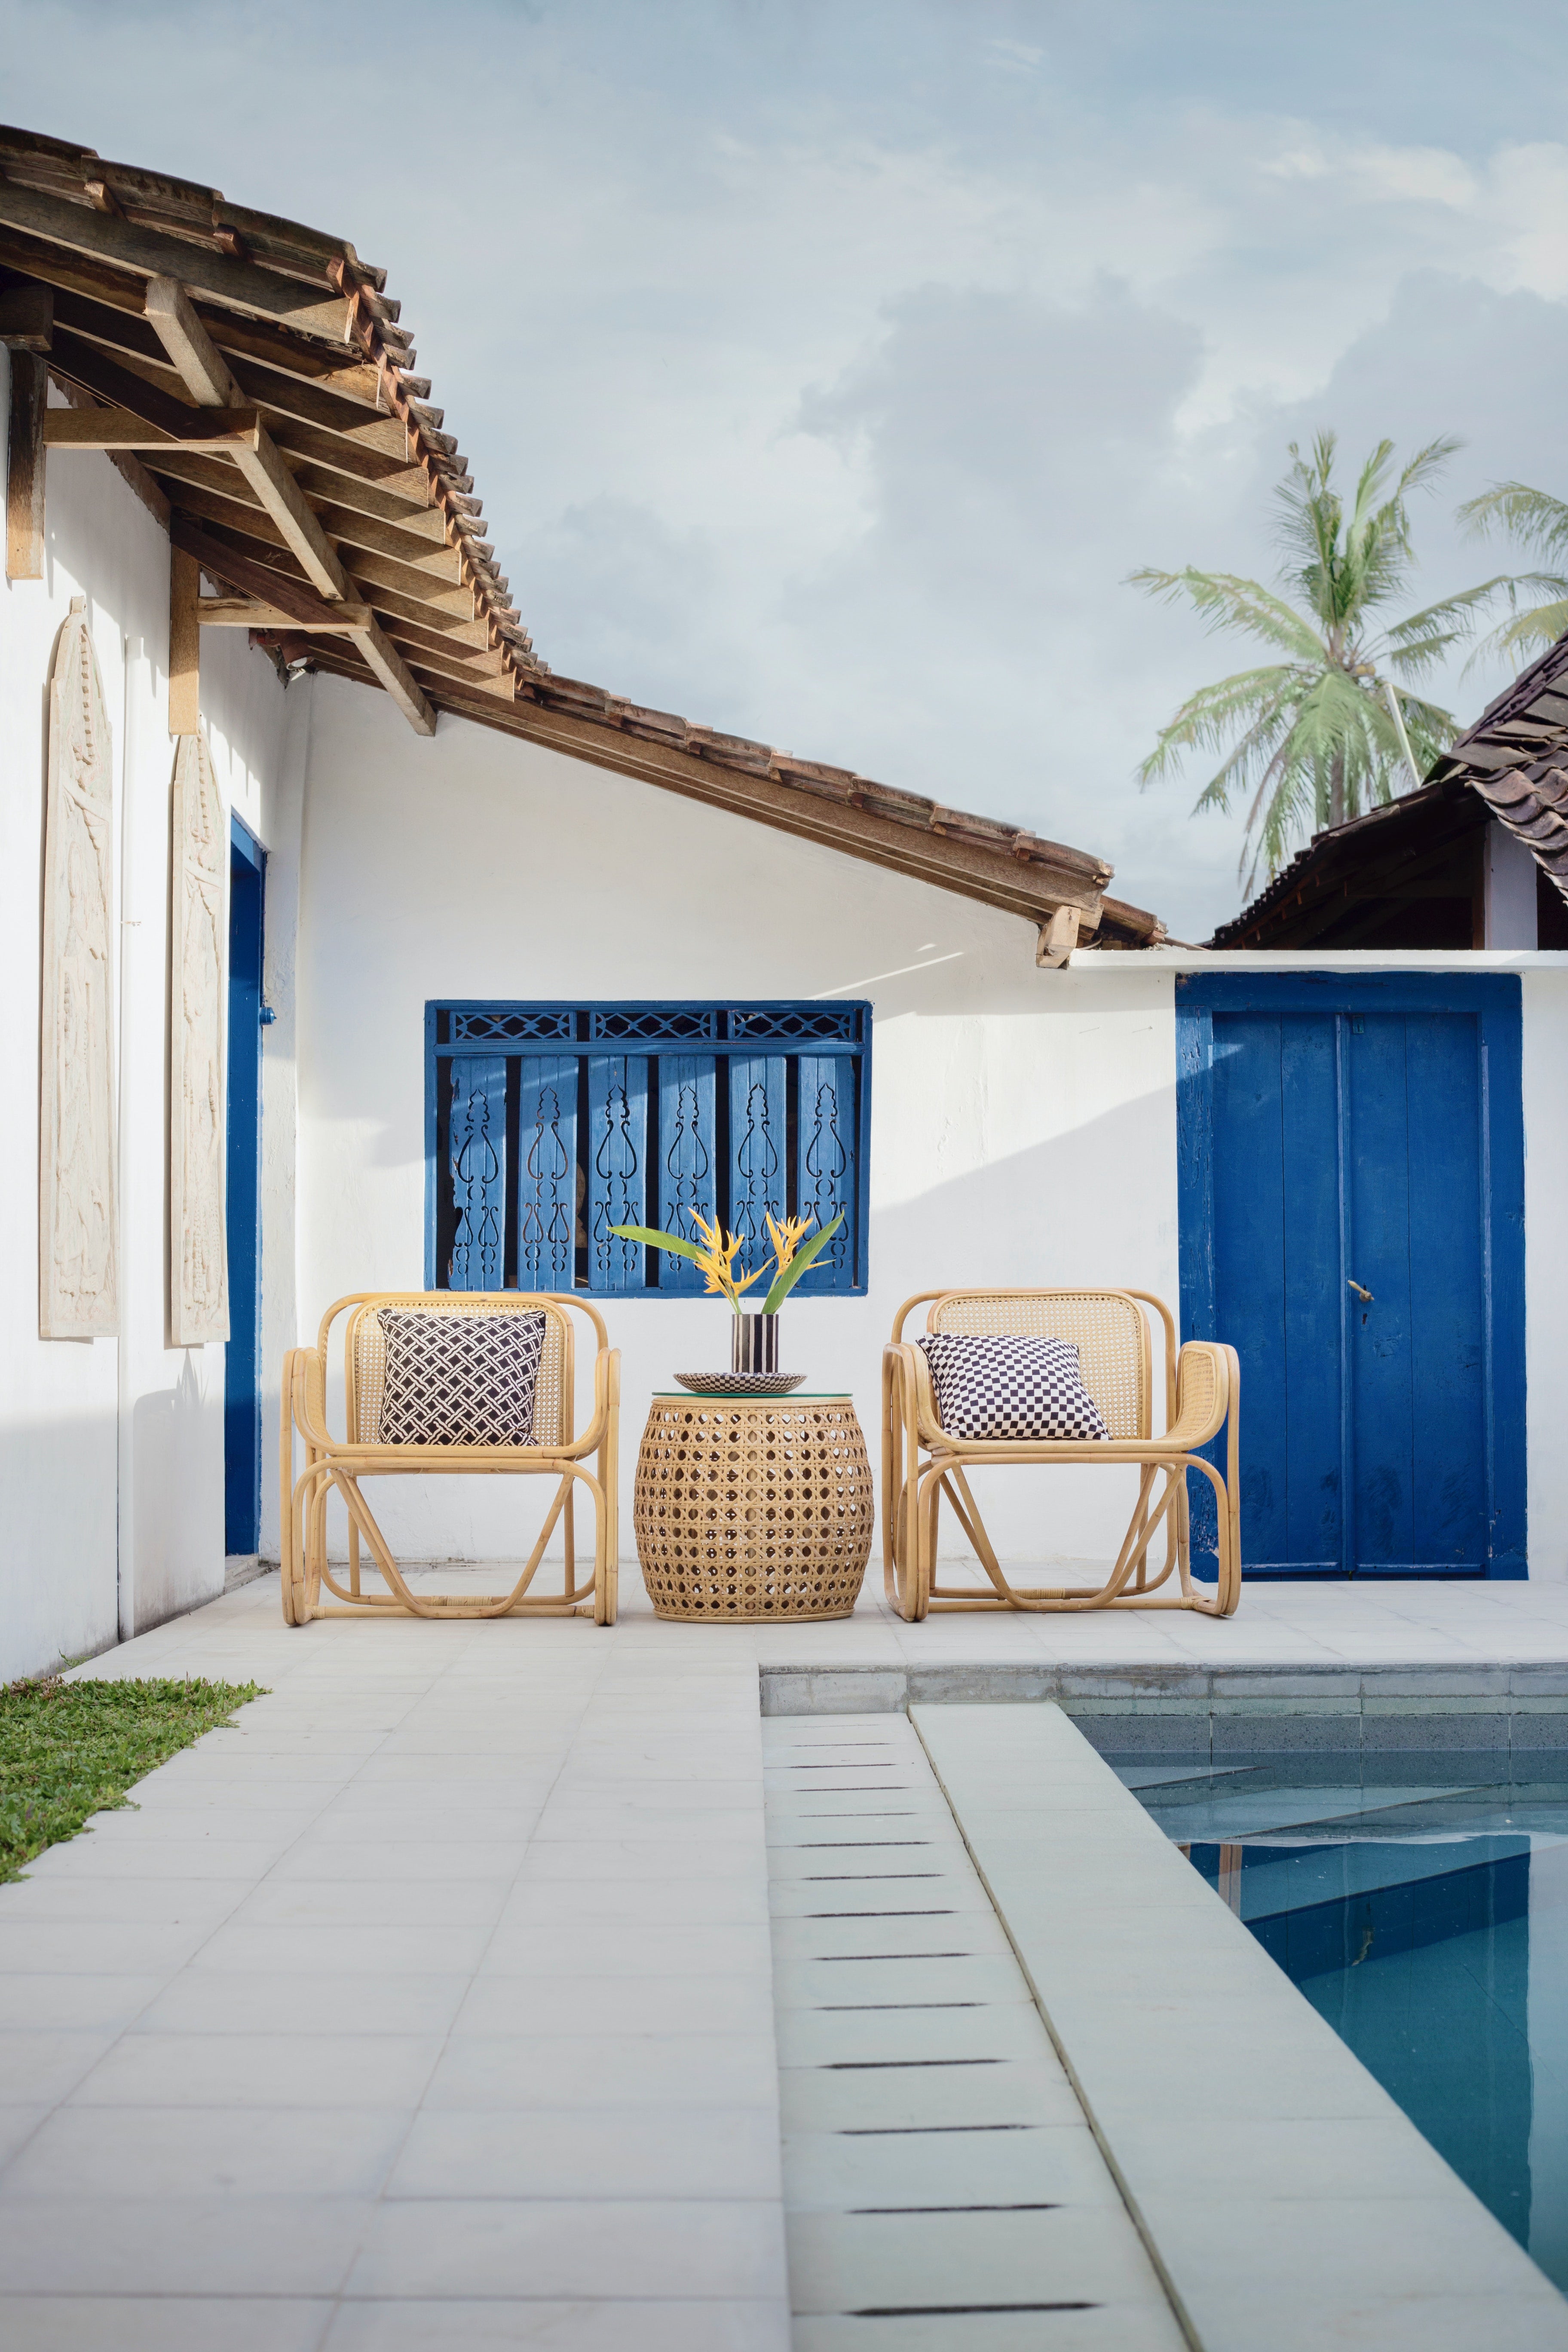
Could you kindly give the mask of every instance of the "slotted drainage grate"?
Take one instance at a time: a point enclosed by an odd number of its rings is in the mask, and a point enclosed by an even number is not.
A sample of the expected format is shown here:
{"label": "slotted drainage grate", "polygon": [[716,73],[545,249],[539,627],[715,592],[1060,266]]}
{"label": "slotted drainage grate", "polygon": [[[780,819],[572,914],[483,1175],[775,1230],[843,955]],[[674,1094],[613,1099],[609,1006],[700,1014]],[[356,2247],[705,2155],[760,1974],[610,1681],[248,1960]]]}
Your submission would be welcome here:
{"label": "slotted drainage grate", "polygon": [[[1088,2127],[911,1725],[903,1716],[866,1718],[763,1721],[792,2302],[805,2345],[817,2342],[812,2322],[856,2320],[855,2344],[901,2352],[917,2320],[921,2352],[973,2352],[991,2336],[974,2325],[992,2317],[1127,2308],[1129,2339],[1178,2352],[1184,2341]],[[889,1775],[875,1793],[905,1798],[903,1809],[821,1810],[826,1797],[871,1792],[867,1786],[831,1787],[834,1769]],[[822,1908],[822,1887],[857,1887],[852,1908]],[[828,1852],[846,1856],[842,1868],[817,1866]]]}

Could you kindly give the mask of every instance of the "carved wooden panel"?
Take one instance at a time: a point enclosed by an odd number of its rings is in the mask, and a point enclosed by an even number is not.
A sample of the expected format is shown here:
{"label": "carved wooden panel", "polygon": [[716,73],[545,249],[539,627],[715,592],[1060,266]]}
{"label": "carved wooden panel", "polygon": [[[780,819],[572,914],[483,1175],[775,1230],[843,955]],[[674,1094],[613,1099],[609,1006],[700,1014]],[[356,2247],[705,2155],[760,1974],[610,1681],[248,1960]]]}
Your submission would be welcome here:
{"label": "carved wooden panel", "polygon": [[118,1328],[115,1076],[113,1056],[112,797],[110,727],[82,598],[75,598],[58,640],[50,689],[42,964],[40,1125],[40,1335],[48,1339],[114,1335]]}
{"label": "carved wooden panel", "polygon": [[522,1056],[518,1059],[520,1092],[519,1131],[517,1286],[521,1291],[568,1290],[574,1286],[576,1211],[577,1062],[574,1056]]}
{"label": "carved wooden panel", "polygon": [[448,1270],[449,1286],[461,1291],[500,1290],[504,1284],[504,1233],[506,1120],[506,1062],[500,1055],[456,1057],[451,1064],[448,1143],[456,1224]]}
{"label": "carved wooden panel", "polygon": [[[716,1059],[711,1055],[660,1055],[659,1061],[658,1197],[656,1222],[660,1228],[697,1244],[701,1239],[694,1222],[694,1212],[710,1224],[718,1214],[718,1156],[716,1118]],[[691,1261],[668,1252],[659,1254],[658,1281],[661,1290],[699,1295],[704,1291],[704,1276]]]}
{"label": "carved wooden panel", "polygon": [[224,1050],[227,927],[227,824],[204,733],[178,738],[173,790],[170,1088],[170,1318],[172,1344],[183,1348],[229,1335],[225,1221],[225,1089]]}
{"label": "carved wooden panel", "polygon": [[646,1163],[648,1063],[647,1056],[588,1056],[588,1155],[586,1196],[590,1288],[598,1291],[641,1289],[646,1282],[645,1245],[616,1237],[610,1228],[618,1223],[647,1223]]}

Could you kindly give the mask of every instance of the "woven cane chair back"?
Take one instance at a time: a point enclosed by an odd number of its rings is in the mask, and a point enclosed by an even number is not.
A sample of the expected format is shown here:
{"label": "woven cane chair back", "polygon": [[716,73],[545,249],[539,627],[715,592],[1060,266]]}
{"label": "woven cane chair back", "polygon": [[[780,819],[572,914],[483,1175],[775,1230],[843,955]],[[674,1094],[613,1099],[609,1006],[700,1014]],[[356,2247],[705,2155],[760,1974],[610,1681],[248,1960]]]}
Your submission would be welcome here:
{"label": "woven cane chair back", "polygon": [[483,1295],[416,1293],[405,1296],[385,1296],[355,1309],[345,1332],[349,1442],[366,1445],[377,1442],[385,1372],[385,1340],[379,1317],[384,1310],[445,1315],[542,1313],[545,1318],[544,1343],[535,1389],[530,1443],[537,1447],[560,1444],[570,1433],[567,1419],[571,1348],[566,1312],[550,1301],[524,1294]]}
{"label": "woven cane chair back", "polygon": [[1127,1294],[1112,1291],[999,1290],[949,1293],[933,1302],[927,1318],[927,1330],[968,1335],[1013,1335],[1062,1339],[1078,1346],[1081,1378],[1113,1438],[1148,1438],[1151,1434],[1151,1355],[1148,1325],[1139,1303]]}

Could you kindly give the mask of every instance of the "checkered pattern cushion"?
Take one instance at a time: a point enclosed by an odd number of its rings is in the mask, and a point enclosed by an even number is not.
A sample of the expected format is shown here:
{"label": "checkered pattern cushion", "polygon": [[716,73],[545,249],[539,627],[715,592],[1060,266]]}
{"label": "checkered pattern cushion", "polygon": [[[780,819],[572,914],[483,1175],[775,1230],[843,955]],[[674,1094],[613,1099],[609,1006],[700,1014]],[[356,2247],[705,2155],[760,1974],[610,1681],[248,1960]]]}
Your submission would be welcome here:
{"label": "checkered pattern cushion", "polygon": [[1056,1339],[1009,1335],[931,1334],[917,1340],[929,1360],[942,1428],[951,1436],[971,1440],[1108,1440],[1110,1433],[1095,1403],[1082,1384],[1078,1345]]}
{"label": "checkered pattern cushion", "polygon": [[522,1446],[531,1443],[534,1394],[547,1326],[544,1312],[473,1314],[382,1309],[378,1315],[385,1344],[385,1375],[376,1437],[381,1444]]}

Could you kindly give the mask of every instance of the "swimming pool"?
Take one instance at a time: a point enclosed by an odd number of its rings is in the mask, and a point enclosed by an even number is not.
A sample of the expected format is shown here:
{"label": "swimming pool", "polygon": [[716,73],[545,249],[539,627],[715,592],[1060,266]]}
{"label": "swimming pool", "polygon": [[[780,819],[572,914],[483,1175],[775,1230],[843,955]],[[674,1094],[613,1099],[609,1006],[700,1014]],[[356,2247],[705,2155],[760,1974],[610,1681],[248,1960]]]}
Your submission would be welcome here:
{"label": "swimming pool", "polygon": [[1441,2154],[1561,2288],[1568,2292],[1568,1758],[1505,1758],[1449,1754],[1245,1760],[1226,1768],[1112,1760],[1121,1778]]}

